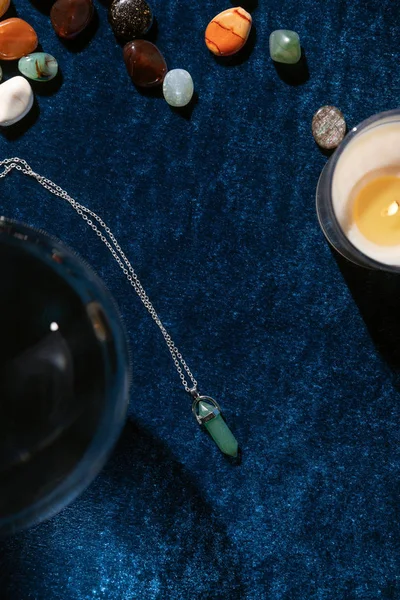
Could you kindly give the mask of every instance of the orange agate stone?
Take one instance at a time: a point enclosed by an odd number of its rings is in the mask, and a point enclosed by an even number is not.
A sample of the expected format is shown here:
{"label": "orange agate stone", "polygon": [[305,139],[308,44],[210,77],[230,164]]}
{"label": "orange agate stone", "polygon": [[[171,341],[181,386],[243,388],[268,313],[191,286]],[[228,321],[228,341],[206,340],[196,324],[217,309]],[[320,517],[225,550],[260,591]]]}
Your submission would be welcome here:
{"label": "orange agate stone", "polygon": [[0,0],[0,17],[4,15],[7,11],[10,5],[10,0]]}
{"label": "orange agate stone", "polygon": [[252,18],[250,14],[241,7],[235,7],[226,10],[218,14],[208,25],[205,34],[205,41],[208,48],[211,52],[218,56],[228,56],[234,54],[240,50],[246,42],[249,35],[252,23]]}
{"label": "orange agate stone", "polygon": [[37,34],[29,24],[23,20],[18,18],[11,18],[1,22],[0,23],[0,60],[13,60],[18,59],[34,51],[38,44]]}

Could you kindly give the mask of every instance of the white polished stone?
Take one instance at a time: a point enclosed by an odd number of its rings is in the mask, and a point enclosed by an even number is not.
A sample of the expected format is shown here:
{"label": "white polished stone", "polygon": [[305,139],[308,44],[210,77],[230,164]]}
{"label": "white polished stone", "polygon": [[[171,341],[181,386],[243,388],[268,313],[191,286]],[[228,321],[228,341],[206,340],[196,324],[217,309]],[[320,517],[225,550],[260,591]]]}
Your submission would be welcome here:
{"label": "white polished stone", "polygon": [[182,107],[187,105],[191,100],[193,95],[194,89],[193,81],[191,75],[186,70],[180,69],[175,69],[168,72],[164,78],[163,87],[163,91],[164,97],[168,104],[174,107]]}
{"label": "white polished stone", "polygon": [[16,76],[0,84],[0,126],[9,126],[19,121],[29,112],[32,107],[34,98],[32,88],[26,79],[20,76]]}

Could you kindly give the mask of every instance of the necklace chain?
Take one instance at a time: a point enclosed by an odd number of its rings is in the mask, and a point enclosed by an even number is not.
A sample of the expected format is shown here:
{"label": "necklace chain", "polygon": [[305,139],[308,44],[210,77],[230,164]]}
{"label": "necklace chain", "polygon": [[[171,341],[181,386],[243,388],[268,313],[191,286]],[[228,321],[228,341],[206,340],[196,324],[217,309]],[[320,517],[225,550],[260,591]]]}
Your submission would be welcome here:
{"label": "necklace chain", "polygon": [[[159,328],[167,345],[175,366],[185,390],[190,393],[197,389],[197,382],[190,370],[182,355],[164,326],[143,287],[135,271],[120,246],[113,233],[103,220],[95,213],[69,196],[67,192],[50,180],[33,171],[26,161],[16,157],[0,161],[0,167],[4,167],[4,171],[0,173],[0,179],[5,177],[8,173],[14,169],[37,180],[43,187],[53,194],[68,202],[77,213],[96,234],[108,249],[151,316]],[[190,379],[193,388],[190,388],[186,378]],[[93,221],[97,221],[97,226]]]}

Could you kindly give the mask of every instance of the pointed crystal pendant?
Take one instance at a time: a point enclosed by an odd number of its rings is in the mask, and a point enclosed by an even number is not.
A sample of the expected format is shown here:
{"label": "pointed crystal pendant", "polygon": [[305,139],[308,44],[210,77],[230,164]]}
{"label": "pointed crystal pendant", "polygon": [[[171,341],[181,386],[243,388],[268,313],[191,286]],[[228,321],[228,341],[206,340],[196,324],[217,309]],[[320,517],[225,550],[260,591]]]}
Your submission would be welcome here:
{"label": "pointed crystal pendant", "polygon": [[198,422],[204,426],[221,451],[228,456],[237,457],[238,453],[238,442],[227,425],[222,416],[219,408],[217,404],[212,398],[199,396],[195,401],[197,406],[196,415]]}

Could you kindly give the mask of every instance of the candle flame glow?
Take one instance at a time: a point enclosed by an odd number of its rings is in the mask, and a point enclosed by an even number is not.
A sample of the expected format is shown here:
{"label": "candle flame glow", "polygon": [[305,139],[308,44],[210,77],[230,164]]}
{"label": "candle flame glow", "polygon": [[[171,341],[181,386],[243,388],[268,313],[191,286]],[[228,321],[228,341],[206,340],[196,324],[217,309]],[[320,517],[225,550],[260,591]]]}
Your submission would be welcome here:
{"label": "candle flame glow", "polygon": [[400,202],[394,201],[384,210],[381,212],[382,216],[394,216],[398,211],[400,206],[399,203]]}

